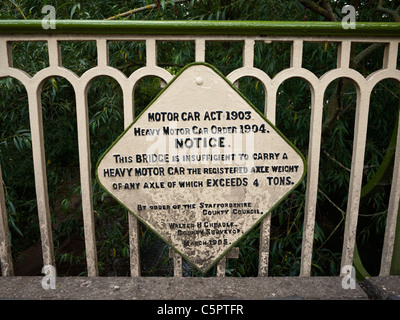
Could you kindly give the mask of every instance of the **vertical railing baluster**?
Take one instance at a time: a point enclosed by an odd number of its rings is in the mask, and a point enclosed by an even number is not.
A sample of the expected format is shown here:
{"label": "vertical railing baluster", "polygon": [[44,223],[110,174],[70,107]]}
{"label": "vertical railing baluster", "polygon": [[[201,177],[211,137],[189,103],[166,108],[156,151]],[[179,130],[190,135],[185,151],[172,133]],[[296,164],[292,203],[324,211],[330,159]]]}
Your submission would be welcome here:
{"label": "vertical railing baluster", "polygon": [[[258,276],[263,277],[268,277],[269,261],[270,241],[271,219],[271,212],[262,220],[260,228],[259,261]],[[273,124],[275,124],[276,116],[276,92],[270,88],[266,92],[265,101],[265,108],[264,113],[267,119]]]}
{"label": "vertical railing baluster", "polygon": [[357,96],[356,117],[355,121],[352,159],[348,200],[346,214],[344,238],[342,252],[341,271],[345,265],[352,265],[356,238],[356,234],[360,199],[361,193],[363,171],[368,119],[370,94],[370,90],[364,86],[357,87]]}
{"label": "vertical railing baluster", "polygon": [[309,142],[307,170],[307,179],[304,218],[302,242],[301,261],[300,276],[310,276],[311,270],[313,247],[315,220],[316,207],[318,188],[319,165],[320,157],[321,136],[322,124],[323,106],[324,90],[313,89],[312,94]]}
{"label": "vertical railing baluster", "polygon": [[382,68],[387,69],[396,70],[397,64],[397,60],[399,43],[395,41],[393,41],[386,44],[385,49]]}
{"label": "vertical railing baluster", "polygon": [[9,232],[7,215],[5,201],[4,189],[3,185],[2,172],[1,165],[0,167],[0,260],[2,275],[5,276],[12,276],[14,275],[12,258],[10,245],[9,238]]}
{"label": "vertical railing baluster", "polygon": [[2,74],[6,75],[6,73],[9,67],[12,67],[13,62],[12,55],[8,42],[4,39],[0,39],[0,77]]}
{"label": "vertical railing baluster", "polygon": [[255,43],[254,39],[247,39],[244,41],[243,56],[243,65],[244,67],[253,68],[254,66],[254,49]]}
{"label": "vertical railing baluster", "polygon": [[216,276],[219,277],[225,277],[226,273],[226,267],[227,257],[225,256],[220,259],[220,260],[217,264]]}
{"label": "vertical railing baluster", "polygon": [[98,66],[108,66],[109,64],[109,55],[108,44],[107,39],[101,38],[102,39],[97,39],[96,43],[97,49],[97,61]]}
{"label": "vertical railing baluster", "polygon": [[52,38],[47,41],[48,45],[48,47],[49,63],[50,67],[57,67],[62,65],[61,53],[59,43],[56,38]]}
{"label": "vertical railing baluster", "polygon": [[291,52],[290,67],[295,68],[300,68],[302,67],[303,49],[303,41],[298,39],[299,40],[294,40],[291,47]]}
{"label": "vertical railing baluster", "polygon": [[217,264],[216,276],[219,277],[225,277],[226,275],[226,264],[228,259],[238,259],[239,257],[239,249],[238,247],[234,247],[228,252],[224,255]]}
{"label": "vertical railing baluster", "polygon": [[149,67],[155,67],[157,64],[157,50],[156,39],[152,38],[146,40],[146,66]]}
{"label": "vertical railing baluster", "polygon": [[77,120],[78,143],[80,170],[81,189],[82,201],[82,209],[84,226],[85,244],[88,276],[91,277],[98,276],[98,267],[96,243],[95,236],[94,217],[93,202],[92,185],[91,168],[90,149],[89,122],[86,86],[83,85],[75,88]]}
{"label": "vertical railing baluster", "polygon": [[[390,275],[392,259],[396,234],[397,217],[399,209],[400,193],[400,122],[398,118],[397,138],[395,156],[392,181],[387,215],[385,233],[382,255],[381,260],[380,276],[386,276]],[[399,45],[398,42],[393,41],[386,45],[383,63],[383,69],[387,69],[396,70],[397,63],[398,49]],[[400,112],[398,116],[400,119]]]}
{"label": "vertical railing baluster", "polygon": [[[0,166],[0,257],[1,271],[3,276],[12,276],[14,275],[9,236],[8,220],[7,215],[5,200],[4,187],[5,187],[3,182],[1,164]],[[12,58],[7,41],[4,39],[0,39],[0,77],[3,73],[5,76],[8,69]]]}
{"label": "vertical railing baluster", "polygon": [[45,156],[43,132],[42,110],[41,99],[41,86],[31,82],[26,88],[28,97],[30,127],[31,131],[32,147],[33,160],[36,192],[39,224],[42,245],[43,265],[51,265],[55,267],[55,263],[53,243],[51,224],[49,203],[47,181]]}
{"label": "vertical railing baluster", "polygon": [[182,256],[177,253],[174,249],[170,247],[169,252],[169,257],[173,259],[174,272],[173,276],[176,277],[183,277],[183,260]]}
{"label": "vertical railing baluster", "polygon": [[343,41],[339,43],[338,47],[337,60],[337,68],[340,69],[345,69],[349,68],[350,64],[351,48],[351,41],[347,40],[343,40]]}
{"label": "vertical railing baluster", "polygon": [[[310,276],[311,270],[313,246],[315,221],[316,204],[317,200],[319,167],[320,152],[321,136],[322,118],[324,90],[315,90],[312,84],[311,86],[311,91],[312,95],[311,99],[311,107],[308,160],[307,167],[307,179],[304,216],[302,243],[301,257],[300,276]],[[294,40],[291,49],[291,59],[290,64],[291,68],[298,69],[302,69],[303,51],[303,41],[298,39],[299,40]]]}
{"label": "vertical railing baluster", "polygon": [[197,38],[195,42],[195,61],[198,62],[205,62],[205,52],[206,48],[205,43],[205,39],[201,38]]}
{"label": "vertical railing baluster", "polygon": [[[386,224],[385,234],[381,262],[380,276],[390,276],[391,267],[394,245],[396,234],[397,217],[399,209],[400,193],[400,120],[399,118],[397,133],[397,139],[396,148],[392,181],[389,202]],[[400,226],[397,226],[398,229]],[[400,112],[399,117],[400,119]]]}
{"label": "vertical railing baluster", "polygon": [[[128,211],[129,242],[130,258],[130,271],[131,277],[140,277],[141,275],[140,253],[139,234],[139,226],[138,219],[132,214]],[[133,90],[135,89],[129,86],[127,88],[123,88],[124,108],[124,127],[125,129],[133,122],[135,117],[134,107],[134,103]]]}

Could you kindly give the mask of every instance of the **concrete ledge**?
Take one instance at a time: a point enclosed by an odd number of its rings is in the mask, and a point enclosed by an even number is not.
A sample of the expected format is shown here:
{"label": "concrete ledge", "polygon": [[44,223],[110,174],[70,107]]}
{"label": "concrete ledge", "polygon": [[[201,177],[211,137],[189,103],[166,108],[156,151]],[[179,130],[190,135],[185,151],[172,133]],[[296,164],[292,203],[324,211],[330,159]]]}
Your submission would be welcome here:
{"label": "concrete ledge", "polygon": [[342,277],[284,277],[262,278],[178,278],[144,277],[138,278],[116,277],[62,277],[56,278],[56,289],[43,289],[41,284],[43,277],[0,277],[0,299],[76,300],[184,300],[257,300],[280,299],[303,300],[367,300],[368,296],[358,284],[355,289],[342,289]]}
{"label": "concrete ledge", "polygon": [[368,294],[371,299],[380,300],[400,300],[400,276],[389,276],[385,277],[377,277],[367,278],[362,284],[364,289]]}

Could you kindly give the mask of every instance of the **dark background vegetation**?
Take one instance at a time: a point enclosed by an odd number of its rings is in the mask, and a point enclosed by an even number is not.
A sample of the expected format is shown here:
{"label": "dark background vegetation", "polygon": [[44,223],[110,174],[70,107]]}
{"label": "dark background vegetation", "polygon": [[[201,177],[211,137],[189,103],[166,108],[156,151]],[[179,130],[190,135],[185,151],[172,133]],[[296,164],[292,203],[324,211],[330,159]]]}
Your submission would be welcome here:
{"label": "dark background vegetation", "polygon": [[[346,4],[352,4],[357,10],[357,21],[399,21],[400,1],[327,1],[295,0],[284,1],[226,0],[162,1],[140,0],[72,1],[0,0],[0,19],[43,19],[41,9],[45,4],[54,5],[58,19],[200,20],[225,20],[342,21],[341,8]],[[86,275],[80,193],[75,100],[73,88],[64,78],[52,77],[45,82],[42,92],[42,102],[48,183],[58,275]],[[339,271],[351,162],[356,95],[355,86],[347,79],[338,79],[330,85],[325,94],[319,183],[312,267],[312,275],[338,275]],[[40,248],[27,99],[24,87],[13,78],[0,79],[0,154],[14,262],[20,274],[39,272],[26,269],[33,248]],[[385,79],[374,88],[369,116],[363,185],[368,187],[362,195],[357,236],[357,245],[362,263],[371,275],[378,275],[391,181],[393,161],[389,154],[399,106],[400,89],[397,82]],[[129,254],[127,212],[106,194],[93,178],[94,213],[100,275],[129,276]],[[299,274],[305,192],[305,181],[272,213],[270,263],[269,272],[270,276],[291,276]],[[117,82],[105,76],[92,81],[88,94],[89,106],[90,143],[93,168],[101,155],[123,130],[122,94]],[[310,89],[305,81],[295,78],[284,82],[278,90],[276,125],[307,158],[309,138],[310,102]],[[171,265],[167,248],[152,232],[141,225],[140,229],[143,275],[171,275]],[[290,43],[278,42],[256,44],[254,64],[272,77],[289,66]],[[145,44],[141,42],[110,42],[110,64],[128,75],[146,64]],[[40,42],[12,43],[14,67],[22,69],[31,75],[48,66],[47,43]],[[319,76],[336,67],[337,43],[317,42],[304,42],[303,66]],[[227,274],[234,276],[256,276],[258,267],[259,226],[240,243],[240,259],[228,261]],[[207,43],[206,62],[213,64],[225,75],[242,65],[243,43],[237,42]],[[194,61],[194,42],[158,42],[158,64],[175,75],[186,64]],[[80,75],[96,65],[96,44],[89,42],[62,42],[63,65]],[[383,45],[355,44],[352,49],[352,67],[366,76],[382,67]],[[135,92],[136,115],[160,92],[160,80],[154,77],[146,77],[140,81]],[[239,88],[257,108],[264,112],[264,92],[262,84],[256,79],[247,78],[239,81]],[[185,265],[186,275],[195,273],[189,265]],[[386,154],[390,157],[388,162],[383,161]],[[377,172],[385,173],[377,179]],[[134,15],[128,12],[136,8]]]}

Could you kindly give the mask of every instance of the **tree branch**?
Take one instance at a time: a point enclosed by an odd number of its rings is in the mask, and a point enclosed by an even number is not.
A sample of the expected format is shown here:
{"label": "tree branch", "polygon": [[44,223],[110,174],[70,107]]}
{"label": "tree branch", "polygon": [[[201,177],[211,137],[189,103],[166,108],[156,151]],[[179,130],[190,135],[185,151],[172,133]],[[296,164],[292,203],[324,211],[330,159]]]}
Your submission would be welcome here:
{"label": "tree branch", "polygon": [[397,9],[395,10],[390,9],[383,7],[380,5],[378,5],[376,9],[378,11],[387,14],[393,18],[395,22],[400,22],[400,15]]}
{"label": "tree branch", "polygon": [[337,160],[332,156],[325,150],[323,150],[324,154],[328,156],[328,158],[329,158],[334,162],[340,166],[342,168],[349,172],[351,172],[351,169],[347,168],[347,167]]}
{"label": "tree branch", "polygon": [[328,19],[331,20],[331,14],[326,10],[318,5],[314,2],[310,0],[300,0],[300,3],[305,7],[313,11],[318,14],[319,14]]}
{"label": "tree branch", "polygon": [[352,59],[351,66],[354,69],[363,59],[376,50],[385,45],[382,43],[374,43],[376,44],[372,44],[365,49]]}
{"label": "tree branch", "polygon": [[15,3],[14,2],[14,1],[9,0],[17,9],[21,14],[25,20],[27,19],[20,7],[20,6]]}
{"label": "tree branch", "polygon": [[[118,14],[110,17],[106,19],[108,20],[115,20],[115,19],[133,15],[134,14],[148,10],[150,10],[155,8],[159,5],[156,3],[148,5],[146,5],[146,6],[130,10],[126,12]],[[172,2],[166,2],[166,4],[171,4],[175,5],[179,3],[182,3],[187,2],[192,0],[176,0]]]}
{"label": "tree branch", "polygon": [[124,17],[133,15],[133,14],[148,10],[156,8],[157,5],[156,4],[153,4],[149,5],[135,9],[130,10],[126,12],[118,14],[114,16],[107,18],[107,20],[115,20],[115,19]]}
{"label": "tree branch", "polygon": [[329,2],[329,0],[323,0],[323,3],[326,10],[329,16],[331,21],[337,21],[337,20],[334,14],[331,6]]}

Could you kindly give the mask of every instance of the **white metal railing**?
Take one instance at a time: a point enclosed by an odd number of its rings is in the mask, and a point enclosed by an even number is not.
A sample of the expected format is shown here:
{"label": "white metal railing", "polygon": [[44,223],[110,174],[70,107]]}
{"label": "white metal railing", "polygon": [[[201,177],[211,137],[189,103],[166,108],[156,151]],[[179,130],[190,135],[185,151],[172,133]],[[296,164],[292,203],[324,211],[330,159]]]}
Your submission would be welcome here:
{"label": "white metal railing", "polygon": [[[336,79],[345,77],[351,79],[356,86],[357,100],[352,161],[342,256],[342,266],[352,265],[360,199],[370,97],[373,88],[380,80],[391,78],[400,82],[400,72],[397,68],[397,62],[400,34],[384,36],[368,35],[347,34],[314,35],[297,33],[293,35],[270,31],[263,33],[259,30],[253,34],[246,31],[241,35],[239,31],[214,34],[200,31],[192,34],[174,32],[168,35],[168,28],[162,34],[159,30],[153,34],[142,34],[139,27],[123,34],[112,32],[104,32],[97,34],[85,33],[84,28],[80,33],[56,32],[44,32],[29,34],[21,32],[0,34],[0,77],[11,77],[19,80],[26,88],[28,99],[35,181],[44,265],[55,265],[50,216],[45,160],[41,103],[41,90],[43,82],[50,77],[61,76],[70,82],[75,92],[76,101],[79,155],[82,202],[88,276],[98,276],[98,268],[94,225],[89,137],[87,91],[90,83],[94,78],[105,75],[117,80],[122,90],[124,106],[124,123],[125,129],[135,118],[133,101],[134,89],[140,79],[146,76],[157,76],[167,83],[174,77],[169,72],[157,65],[157,41],[193,41],[195,45],[195,61],[205,61],[206,41],[244,41],[243,54],[243,66],[230,73],[227,77],[233,84],[243,77],[255,77],[263,84],[265,91],[265,116],[275,124],[277,90],[282,83],[289,78],[298,77],[307,81],[311,90],[311,112],[306,195],[300,276],[310,276],[311,268],[318,183],[323,105],[324,93],[330,83]],[[254,46],[257,41],[282,41],[291,43],[291,54],[290,67],[280,72],[272,79],[263,71],[254,67]],[[108,41],[144,41],[146,46],[146,65],[132,73],[129,77],[109,65]],[[400,195],[400,138],[397,138],[395,160],[380,274],[389,276]],[[12,54],[9,43],[21,41],[47,41],[49,61],[49,67],[41,70],[33,76],[13,67]],[[97,65],[79,76],[62,66],[60,41],[95,41],[97,45]],[[319,78],[312,72],[302,67],[303,45],[305,41],[310,42],[325,41],[338,43],[337,68],[326,73]],[[382,69],[373,73],[366,78],[356,71],[350,68],[350,53],[353,42],[383,43],[385,47]],[[13,275],[13,268],[9,243],[7,217],[3,187],[0,187],[0,258],[3,276]],[[138,224],[135,217],[129,213],[129,235],[131,276],[135,277],[140,276]],[[267,276],[268,268],[271,218],[269,214],[262,222],[260,242],[259,276]],[[182,264],[179,256],[175,261],[175,276],[180,276]],[[1,167],[0,169],[0,183],[2,186]],[[400,126],[396,136],[400,137]],[[225,269],[220,262],[221,272]]]}

